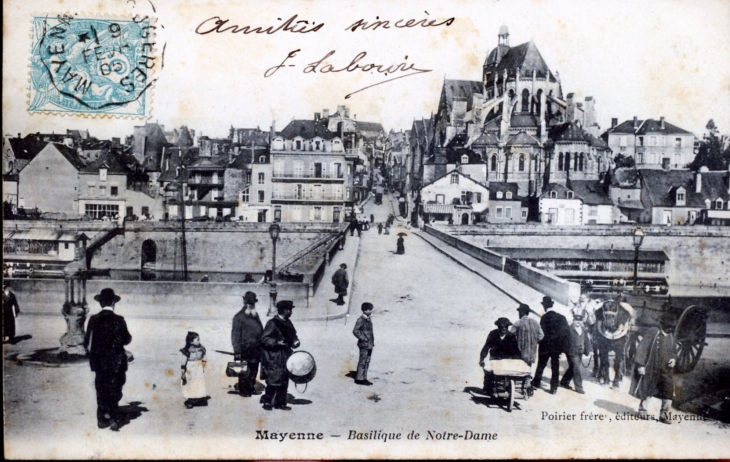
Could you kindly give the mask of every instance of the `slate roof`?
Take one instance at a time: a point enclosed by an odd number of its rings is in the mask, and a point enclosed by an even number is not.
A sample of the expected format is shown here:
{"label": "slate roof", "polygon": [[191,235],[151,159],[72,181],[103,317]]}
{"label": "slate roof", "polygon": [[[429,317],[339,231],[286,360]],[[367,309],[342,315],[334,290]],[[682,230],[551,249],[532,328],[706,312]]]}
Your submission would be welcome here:
{"label": "slate roof", "polygon": [[187,166],[189,171],[214,171],[225,170],[226,166],[228,162],[228,154],[224,155],[220,155],[211,157],[201,157],[197,159]]}
{"label": "slate roof", "polygon": [[661,121],[653,119],[637,120],[637,127],[635,130],[633,119],[627,120],[608,130],[604,134],[606,138],[609,133],[644,135],[650,133],[673,134],[678,134],[691,135],[692,133],[665,121],[664,124],[664,129],[661,128]]}
{"label": "slate roof", "polygon": [[240,137],[240,141],[236,142],[243,146],[249,146],[253,143],[254,146],[269,146],[269,140],[270,132],[261,130],[257,128],[253,129],[237,128],[231,128],[235,134],[236,138]]}
{"label": "slate roof", "polygon": [[547,196],[549,199],[549,194],[552,190],[557,192],[557,199],[566,199],[566,191],[573,191],[560,183],[550,183],[545,187],[545,191],[540,195],[541,198]]}
{"label": "slate roof", "polygon": [[513,114],[510,119],[510,126],[517,128],[535,128],[539,126],[539,120],[537,116],[530,114]]}
{"label": "slate roof", "polygon": [[639,169],[642,180],[642,185],[646,193],[648,207],[676,207],[676,192],[679,187],[683,187],[686,191],[686,199],[684,207],[706,208],[705,200],[714,201],[719,198],[725,201],[730,200],[730,193],[728,193],[728,172],[724,171],[714,172],[700,172],[702,184],[700,193],[696,193],[696,173],[685,170],[669,170]]}
{"label": "slate roof", "polygon": [[126,162],[130,160],[124,157],[120,159],[119,152],[116,150],[108,150],[103,153],[95,160],[80,170],[80,173],[89,174],[97,174],[101,168],[107,168],[107,174],[127,174],[132,172]]}
{"label": "slate roof", "polygon": [[335,132],[328,131],[327,124],[322,120],[318,121],[310,120],[305,120],[295,119],[290,122],[280,133],[282,137],[288,140],[294,139],[295,137],[299,136],[305,139],[312,139],[318,137],[327,140],[333,139],[339,135]]}
{"label": "slate roof", "polygon": [[[519,188],[517,183],[505,182],[498,182],[490,181],[488,188],[490,192],[490,200],[508,200],[512,201],[519,200],[518,193]],[[500,199],[496,199],[496,192],[502,192],[503,194],[507,192],[511,192],[513,196],[509,199],[504,198]]]}
{"label": "slate roof", "polygon": [[48,142],[32,140],[25,138],[9,138],[8,140],[11,148],[16,158],[17,159],[29,161],[33,159],[48,143]]}
{"label": "slate roof", "polygon": [[[510,48],[492,70],[494,73],[492,78],[502,78],[505,70],[507,70],[509,76],[511,77],[516,75],[518,69],[521,69],[521,77],[531,77],[534,69],[537,78],[546,78],[550,71],[547,65],[536,46],[531,40],[520,45]],[[555,81],[555,77],[551,77],[551,81]]]}
{"label": "slate roof", "polygon": [[537,139],[523,131],[522,131],[515,135],[511,135],[508,139],[506,143],[507,146],[540,146],[540,143]]}
{"label": "slate roof", "polygon": [[571,122],[567,122],[556,126],[548,131],[548,136],[555,142],[567,142],[572,143],[581,142],[590,143],[592,141],[587,132],[581,128],[575,120]]}
{"label": "slate roof", "polygon": [[253,163],[253,159],[258,159],[259,156],[269,154],[268,148],[262,147],[254,147],[253,150],[249,148],[244,148],[240,149],[239,153],[227,167],[240,170],[249,169],[251,164]]}
{"label": "slate roof", "polygon": [[491,51],[487,56],[484,62],[484,66],[487,66],[491,64],[495,64],[498,62],[497,57],[498,55],[501,58],[505,56],[508,51],[511,50],[509,46],[504,44],[500,44]]}
{"label": "slate roof", "polygon": [[445,96],[449,111],[453,108],[453,104],[455,99],[465,100],[467,104],[467,111],[472,110],[473,96],[477,93],[483,93],[484,84],[480,81],[444,79],[442,94]]}
{"label": "slate roof", "polygon": [[475,180],[472,178],[464,174],[458,170],[455,169],[448,172],[440,177],[435,179],[430,182],[425,184],[422,189],[427,187],[444,178],[454,173],[456,173],[474,183],[488,190],[488,187],[484,184]]}
{"label": "slate roof", "polygon": [[78,170],[79,170],[85,167],[84,161],[80,158],[75,150],[61,143],[48,143],[48,145],[55,147],[61,154],[65,158]]}
{"label": "slate roof", "polygon": [[359,121],[355,120],[355,130],[367,139],[376,138],[382,134],[383,136],[385,133],[382,124],[373,122]]}
{"label": "slate roof", "polygon": [[598,180],[571,180],[571,186],[576,196],[583,200],[584,204],[591,205],[612,205],[612,201],[605,191],[602,182]]}
{"label": "slate roof", "polygon": [[492,145],[490,146],[499,145],[500,139],[495,133],[491,132],[484,132],[479,135],[474,140],[467,143],[466,147],[475,146],[485,146]]}
{"label": "slate roof", "polygon": [[613,169],[611,177],[611,185],[614,186],[626,187],[630,188],[634,187],[638,187],[637,182],[639,179],[639,174],[637,169],[634,168],[624,167]]}

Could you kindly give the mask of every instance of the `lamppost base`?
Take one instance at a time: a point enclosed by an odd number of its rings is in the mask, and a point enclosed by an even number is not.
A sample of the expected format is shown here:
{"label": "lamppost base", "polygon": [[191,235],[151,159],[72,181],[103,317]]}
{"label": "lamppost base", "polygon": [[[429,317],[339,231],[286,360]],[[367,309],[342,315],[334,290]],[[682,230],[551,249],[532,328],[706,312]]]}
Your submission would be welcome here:
{"label": "lamppost base", "polygon": [[85,333],[84,326],[88,309],[85,303],[77,304],[66,303],[63,307],[62,312],[67,324],[67,331],[60,339],[60,345],[59,356],[63,357],[67,357],[71,355],[85,356],[87,351],[84,345]]}

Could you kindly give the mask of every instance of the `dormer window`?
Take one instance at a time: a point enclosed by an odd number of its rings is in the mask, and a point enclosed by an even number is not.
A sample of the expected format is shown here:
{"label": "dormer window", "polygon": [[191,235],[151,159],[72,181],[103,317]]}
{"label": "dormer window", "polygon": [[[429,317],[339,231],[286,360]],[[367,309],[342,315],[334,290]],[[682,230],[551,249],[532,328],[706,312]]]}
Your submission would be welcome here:
{"label": "dormer window", "polygon": [[566,198],[569,199],[573,199],[573,192],[571,191],[566,191]]}
{"label": "dormer window", "polygon": [[463,164],[467,164],[469,163],[469,159],[468,155],[465,154],[461,156],[461,163]]}
{"label": "dormer window", "polygon": [[679,188],[676,193],[676,205],[685,205],[686,199],[686,192],[683,188]]}
{"label": "dormer window", "polygon": [[557,192],[555,191],[551,191],[550,194],[550,198],[555,199],[557,199]]}
{"label": "dormer window", "polygon": [[99,177],[100,181],[107,181],[107,169],[105,168],[100,168],[99,171]]}
{"label": "dormer window", "polygon": [[723,208],[723,200],[719,198],[715,201],[715,208],[719,210]]}
{"label": "dormer window", "polygon": [[501,191],[497,191],[496,194],[496,198],[498,199],[502,199],[503,197],[503,193]]}
{"label": "dormer window", "polygon": [[266,163],[266,156],[260,156],[259,159],[259,163]]}
{"label": "dormer window", "polygon": [[507,191],[505,195],[506,199],[512,199],[512,193],[511,191]]}

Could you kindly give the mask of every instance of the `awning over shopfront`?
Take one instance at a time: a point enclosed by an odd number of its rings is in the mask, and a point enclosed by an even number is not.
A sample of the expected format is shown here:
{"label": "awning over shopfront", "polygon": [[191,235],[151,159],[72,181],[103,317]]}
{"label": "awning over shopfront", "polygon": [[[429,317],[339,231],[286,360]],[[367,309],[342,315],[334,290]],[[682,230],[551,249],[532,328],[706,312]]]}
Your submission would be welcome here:
{"label": "awning over shopfront", "polygon": [[76,233],[65,231],[67,232],[49,229],[28,229],[30,230],[14,231],[4,231],[3,237],[4,241],[10,239],[15,240],[51,241],[76,242]]}
{"label": "awning over shopfront", "polygon": [[455,210],[454,204],[432,204],[426,203],[428,204],[424,204],[424,213],[443,214],[453,214]]}

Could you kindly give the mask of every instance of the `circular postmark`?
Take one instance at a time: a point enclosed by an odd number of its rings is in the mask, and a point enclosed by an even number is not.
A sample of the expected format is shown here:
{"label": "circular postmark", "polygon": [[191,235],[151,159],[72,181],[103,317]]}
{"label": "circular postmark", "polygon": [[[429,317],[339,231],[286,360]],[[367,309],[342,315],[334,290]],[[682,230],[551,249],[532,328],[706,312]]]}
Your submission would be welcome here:
{"label": "circular postmark", "polygon": [[147,110],[147,92],[154,82],[153,77],[157,60],[155,53],[154,33],[155,25],[148,16],[125,19],[95,18],[80,18],[68,15],[59,15],[54,17],[35,17],[30,72],[30,94],[29,110],[35,112],[113,114],[145,117]]}

